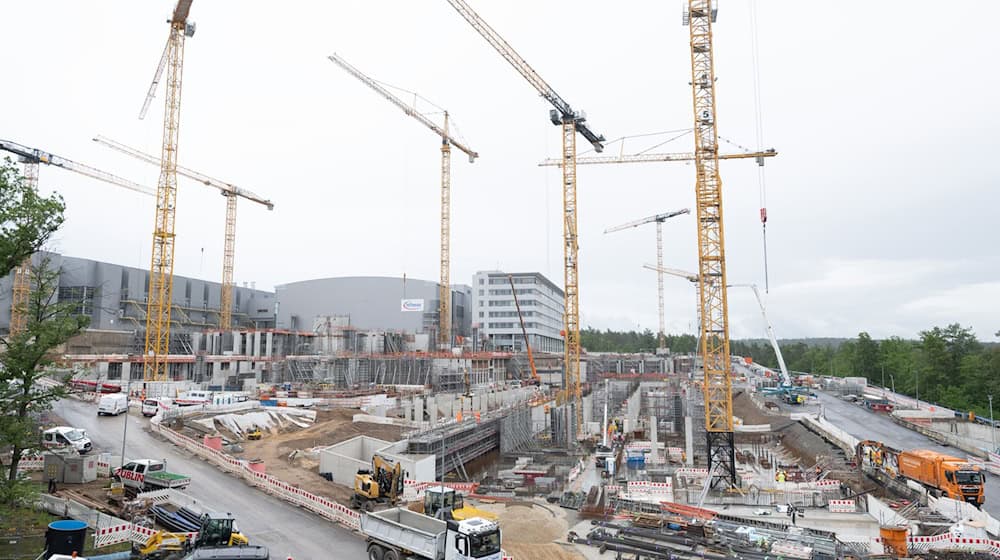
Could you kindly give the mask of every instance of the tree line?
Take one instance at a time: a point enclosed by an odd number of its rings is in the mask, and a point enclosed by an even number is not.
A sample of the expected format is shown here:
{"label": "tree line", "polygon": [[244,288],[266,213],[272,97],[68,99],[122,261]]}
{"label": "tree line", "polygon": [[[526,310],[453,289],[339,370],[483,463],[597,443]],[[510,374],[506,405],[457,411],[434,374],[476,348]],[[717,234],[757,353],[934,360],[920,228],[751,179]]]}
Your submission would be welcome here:
{"label": "tree line", "polygon": [[[894,388],[898,392],[960,411],[972,411],[981,416],[989,415],[989,395],[998,396],[998,415],[1000,415],[1000,344],[980,342],[971,329],[956,323],[923,331],[915,341],[893,336],[882,340],[873,339],[867,332],[860,332],[856,338],[838,341],[828,339],[802,340],[779,342],[783,357],[789,370],[820,375],[865,377],[872,384]],[[657,335],[648,329],[641,331],[602,331],[588,327],[581,331],[581,344],[590,352],[653,352],[657,346]],[[756,362],[773,369],[779,367],[771,344],[765,340],[738,340],[731,342],[731,354],[751,358]],[[667,346],[675,353],[696,352],[697,336],[689,334],[667,336]]]}

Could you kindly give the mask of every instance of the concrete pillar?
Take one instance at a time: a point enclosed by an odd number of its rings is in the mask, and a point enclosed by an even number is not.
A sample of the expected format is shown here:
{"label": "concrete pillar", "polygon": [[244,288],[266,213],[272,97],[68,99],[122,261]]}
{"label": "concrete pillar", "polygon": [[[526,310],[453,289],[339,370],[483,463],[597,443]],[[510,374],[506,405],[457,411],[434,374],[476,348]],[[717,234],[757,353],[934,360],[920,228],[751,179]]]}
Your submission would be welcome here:
{"label": "concrete pillar", "polygon": [[593,394],[582,397],[582,402],[583,408],[582,413],[584,425],[589,425],[589,423],[593,421],[592,407],[593,401]]}
{"label": "concrete pillar", "polygon": [[649,438],[651,442],[651,451],[654,463],[659,463],[658,437],[657,420],[657,416],[653,415],[649,417],[650,426],[649,431]]}
{"label": "concrete pillar", "polygon": [[430,395],[427,399],[427,405],[429,420],[431,427],[437,426],[436,425],[439,411],[438,408],[436,397]]}
{"label": "concrete pillar", "polygon": [[423,398],[419,397],[414,397],[414,409],[413,413],[415,422],[423,422],[424,416],[423,417],[424,403]]}
{"label": "concrete pillar", "polygon": [[686,465],[693,466],[693,424],[691,416],[685,416],[684,420],[685,440]]}
{"label": "concrete pillar", "polygon": [[481,396],[478,409],[480,413],[484,413],[488,412],[488,402],[487,398]]}

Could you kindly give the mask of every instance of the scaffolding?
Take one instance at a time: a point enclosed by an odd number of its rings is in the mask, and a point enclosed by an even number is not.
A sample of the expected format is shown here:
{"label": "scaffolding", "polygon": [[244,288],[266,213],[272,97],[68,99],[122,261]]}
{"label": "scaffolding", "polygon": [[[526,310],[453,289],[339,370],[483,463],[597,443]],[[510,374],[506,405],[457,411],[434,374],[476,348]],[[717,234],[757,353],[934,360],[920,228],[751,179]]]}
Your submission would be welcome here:
{"label": "scaffolding", "polygon": [[512,451],[526,444],[532,437],[531,430],[530,409],[526,407],[515,407],[502,410],[482,416],[479,420],[471,419],[418,433],[411,436],[408,441],[408,453],[422,455],[434,455],[436,463],[436,475],[440,480],[449,472],[453,471],[467,478],[464,465],[496,449],[506,452]]}

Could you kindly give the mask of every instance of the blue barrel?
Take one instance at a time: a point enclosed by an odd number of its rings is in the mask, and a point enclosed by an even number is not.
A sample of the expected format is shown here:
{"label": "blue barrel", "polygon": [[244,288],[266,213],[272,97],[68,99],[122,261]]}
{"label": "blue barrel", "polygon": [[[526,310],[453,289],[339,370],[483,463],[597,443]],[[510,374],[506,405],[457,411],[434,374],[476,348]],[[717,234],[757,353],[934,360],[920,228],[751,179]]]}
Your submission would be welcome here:
{"label": "blue barrel", "polygon": [[75,520],[62,520],[51,522],[46,533],[46,543],[47,551],[44,558],[48,558],[54,554],[72,555],[74,552],[82,556],[84,551],[87,526],[86,522]]}

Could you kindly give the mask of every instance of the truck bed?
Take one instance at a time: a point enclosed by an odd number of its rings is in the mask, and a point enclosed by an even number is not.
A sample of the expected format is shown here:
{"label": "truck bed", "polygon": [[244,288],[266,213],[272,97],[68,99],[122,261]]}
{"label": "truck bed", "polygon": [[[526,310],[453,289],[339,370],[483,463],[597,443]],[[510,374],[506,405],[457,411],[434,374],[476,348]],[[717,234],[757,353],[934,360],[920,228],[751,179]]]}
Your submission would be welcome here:
{"label": "truck bed", "polygon": [[360,520],[361,531],[368,537],[415,553],[426,558],[443,558],[447,527],[447,522],[429,517],[403,508],[393,508],[380,512],[373,512],[362,516]]}
{"label": "truck bed", "polygon": [[145,475],[145,479],[148,484],[170,488],[182,487],[190,484],[191,480],[189,476],[163,471],[151,473]]}

